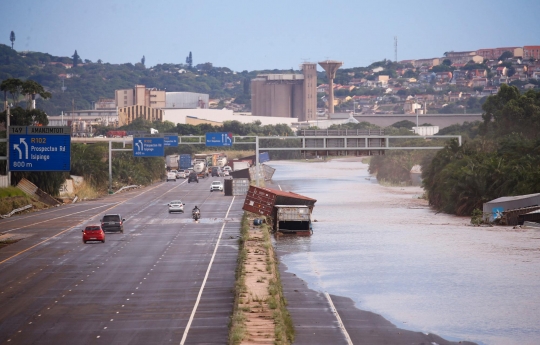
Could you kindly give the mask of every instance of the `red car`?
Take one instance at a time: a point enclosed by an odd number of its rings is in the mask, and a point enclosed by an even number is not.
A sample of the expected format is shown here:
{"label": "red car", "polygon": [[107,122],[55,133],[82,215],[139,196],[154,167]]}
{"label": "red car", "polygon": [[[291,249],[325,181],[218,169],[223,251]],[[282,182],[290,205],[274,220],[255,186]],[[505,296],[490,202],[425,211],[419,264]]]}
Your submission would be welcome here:
{"label": "red car", "polygon": [[83,243],[87,243],[87,241],[100,241],[105,244],[105,234],[103,230],[100,225],[88,225],[83,231],[82,229],[83,235]]}

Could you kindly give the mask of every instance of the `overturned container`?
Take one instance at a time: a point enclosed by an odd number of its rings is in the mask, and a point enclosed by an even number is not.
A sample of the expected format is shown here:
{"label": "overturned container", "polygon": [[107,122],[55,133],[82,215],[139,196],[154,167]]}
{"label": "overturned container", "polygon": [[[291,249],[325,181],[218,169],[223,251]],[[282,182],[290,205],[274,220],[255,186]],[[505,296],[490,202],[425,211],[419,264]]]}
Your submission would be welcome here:
{"label": "overturned container", "polygon": [[274,189],[250,186],[243,206],[243,210],[272,218],[273,228],[274,232],[300,234],[307,234],[311,232],[311,215],[314,205],[317,200],[298,194],[291,192],[286,192]]}
{"label": "overturned container", "polygon": [[285,234],[308,234],[312,232],[311,221],[311,212],[308,206],[300,205],[276,205],[274,208],[274,231]]}

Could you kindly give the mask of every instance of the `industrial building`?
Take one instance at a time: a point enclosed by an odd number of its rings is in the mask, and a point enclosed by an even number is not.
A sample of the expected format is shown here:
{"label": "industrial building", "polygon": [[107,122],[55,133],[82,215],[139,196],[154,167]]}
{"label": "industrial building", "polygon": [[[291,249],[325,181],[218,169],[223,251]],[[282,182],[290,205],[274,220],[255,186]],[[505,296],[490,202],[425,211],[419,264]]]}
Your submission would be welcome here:
{"label": "industrial building", "polygon": [[188,92],[168,92],[154,88],[146,88],[145,85],[135,85],[134,89],[124,89],[115,91],[115,103],[118,108],[118,120],[119,126],[127,125],[137,118],[143,118],[149,121],[163,121],[164,109],[170,108],[173,109],[208,109],[209,95],[205,94]]}
{"label": "industrial building", "polygon": [[131,106],[136,105],[144,106],[152,108],[164,108],[166,105],[166,92],[155,88],[146,88],[145,85],[135,85],[134,89],[123,89],[115,91],[115,101],[118,108]]}
{"label": "industrial building", "polygon": [[166,92],[166,103],[165,108],[193,109],[208,109],[209,101],[209,95],[207,94],[188,92]]}
{"label": "industrial building", "polygon": [[178,109],[168,108],[163,110],[163,121],[168,121],[177,124],[190,124],[195,125],[205,123],[215,125],[220,125],[225,121],[238,121],[242,123],[252,123],[256,121],[260,121],[262,126],[269,125],[286,124],[292,127],[292,125],[298,122],[298,118],[267,117],[269,116],[253,116],[247,113],[235,113],[231,110],[225,109]]}
{"label": "industrial building", "polygon": [[252,103],[252,114],[256,116],[260,116],[290,118],[296,118],[300,121],[316,120],[317,116],[317,72],[315,63],[305,63],[301,65],[302,74],[260,74],[251,81]]}

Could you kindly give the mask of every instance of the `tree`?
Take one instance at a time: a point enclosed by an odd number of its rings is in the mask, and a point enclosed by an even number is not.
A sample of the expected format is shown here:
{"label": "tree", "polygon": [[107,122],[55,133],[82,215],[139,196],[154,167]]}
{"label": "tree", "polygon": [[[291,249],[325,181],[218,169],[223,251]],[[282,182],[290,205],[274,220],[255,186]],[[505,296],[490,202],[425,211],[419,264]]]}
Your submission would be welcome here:
{"label": "tree", "polygon": [[509,58],[512,58],[514,56],[512,52],[508,51],[506,51],[501,54],[501,55],[498,59],[499,61],[503,61]]}
{"label": "tree", "polygon": [[144,67],[145,63],[145,57],[143,54],[143,57],[141,59],[141,63]]}
{"label": "tree", "polygon": [[444,59],[442,62],[443,65],[450,66],[452,65],[452,61],[449,59]]}
{"label": "tree", "polygon": [[10,35],[10,39],[12,46],[12,48],[13,50],[13,46],[16,38],[15,35],[14,31],[11,31]]}
{"label": "tree", "polygon": [[245,78],[243,82],[243,93],[244,95],[248,95],[250,94],[250,90],[251,80],[249,78]]}
{"label": "tree", "polygon": [[514,75],[515,73],[515,68],[514,66],[510,66],[507,70],[507,76],[510,77]]}
{"label": "tree", "polygon": [[73,66],[74,68],[77,67],[78,63],[79,63],[80,57],[77,52],[77,51],[76,49],[72,57],[73,61]]}
{"label": "tree", "polygon": [[[10,125],[27,126],[39,124],[44,125],[48,125],[48,118],[45,112],[35,108],[34,103],[27,102],[27,109],[24,109],[17,105],[20,94],[30,97],[34,102],[36,93],[37,94],[46,99],[51,97],[51,94],[45,91],[41,85],[32,80],[22,81],[18,79],[11,78],[3,81],[0,85],[0,90],[4,91],[5,97],[7,101],[7,93],[9,92],[13,101],[16,105],[10,112]],[[5,110],[3,113],[1,122],[5,122],[6,112]]]}
{"label": "tree", "polygon": [[4,92],[5,99],[7,102],[7,94],[8,92],[11,96],[12,101],[17,107],[18,105],[19,99],[19,95],[21,94],[23,82],[20,80],[15,78],[11,78],[9,79],[3,80],[1,84],[0,85],[0,90]]}
{"label": "tree", "polygon": [[42,98],[46,99],[50,99],[51,95],[50,93],[45,91],[42,85],[32,80],[28,80],[24,82],[23,82],[21,87],[22,91],[21,93],[26,96],[31,98],[31,102],[29,102],[27,108],[35,109],[35,97],[38,93]]}
{"label": "tree", "polygon": [[188,57],[186,57],[186,63],[191,70],[193,63],[192,55],[192,52],[190,50]]}

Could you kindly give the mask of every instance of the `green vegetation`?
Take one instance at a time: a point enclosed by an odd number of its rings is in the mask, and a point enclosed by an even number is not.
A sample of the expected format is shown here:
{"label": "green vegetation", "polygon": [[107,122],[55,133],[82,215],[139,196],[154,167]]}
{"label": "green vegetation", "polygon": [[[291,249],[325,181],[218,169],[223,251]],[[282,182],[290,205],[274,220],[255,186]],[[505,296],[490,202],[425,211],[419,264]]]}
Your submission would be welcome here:
{"label": "green vegetation", "polygon": [[245,322],[246,320],[244,312],[248,311],[238,307],[245,302],[244,301],[246,291],[245,280],[245,263],[247,256],[247,250],[244,243],[249,236],[249,220],[246,213],[244,213],[241,223],[239,245],[239,252],[237,262],[237,267],[235,273],[236,281],[234,291],[235,298],[232,316],[229,325],[229,344],[234,345],[238,344],[243,340],[246,335],[246,329]]}
{"label": "green vegetation", "polygon": [[15,187],[8,187],[6,188],[0,188],[0,199],[8,197],[21,196],[25,196],[25,193],[21,190]]}
{"label": "green vegetation", "polygon": [[540,192],[540,140],[538,136],[540,129],[540,93],[530,90],[522,95],[516,87],[502,85],[499,94],[488,97],[483,106],[483,123],[465,123],[461,126],[452,126],[444,129],[438,134],[463,134],[463,145],[459,146],[456,140],[449,141],[438,153],[426,152],[421,154],[392,152],[385,156],[373,157],[370,163],[370,171],[379,173],[381,178],[398,182],[407,181],[409,167],[413,164],[421,164],[423,172],[424,185],[429,203],[439,211],[463,216],[473,214],[474,209],[482,209],[482,204],[497,197],[528,194]]}
{"label": "green vegetation", "polygon": [[114,98],[114,90],[131,88],[136,84],[142,84],[150,87],[174,92],[181,91],[207,93],[213,98],[232,98],[243,97],[235,103],[247,101],[250,92],[249,81],[260,73],[274,73],[291,72],[279,70],[235,72],[226,67],[216,67],[209,63],[193,65],[193,54],[189,53],[185,63],[165,63],[147,68],[142,61],[134,63],[112,64],[104,62],[100,59],[95,62],[85,59],[83,60],[76,50],[73,55],[60,57],[38,52],[17,52],[6,45],[0,44],[0,81],[11,78],[36,81],[52,94],[51,99],[37,98],[37,106],[49,115],[55,115],[74,109],[90,109],[93,103],[102,98]]}

